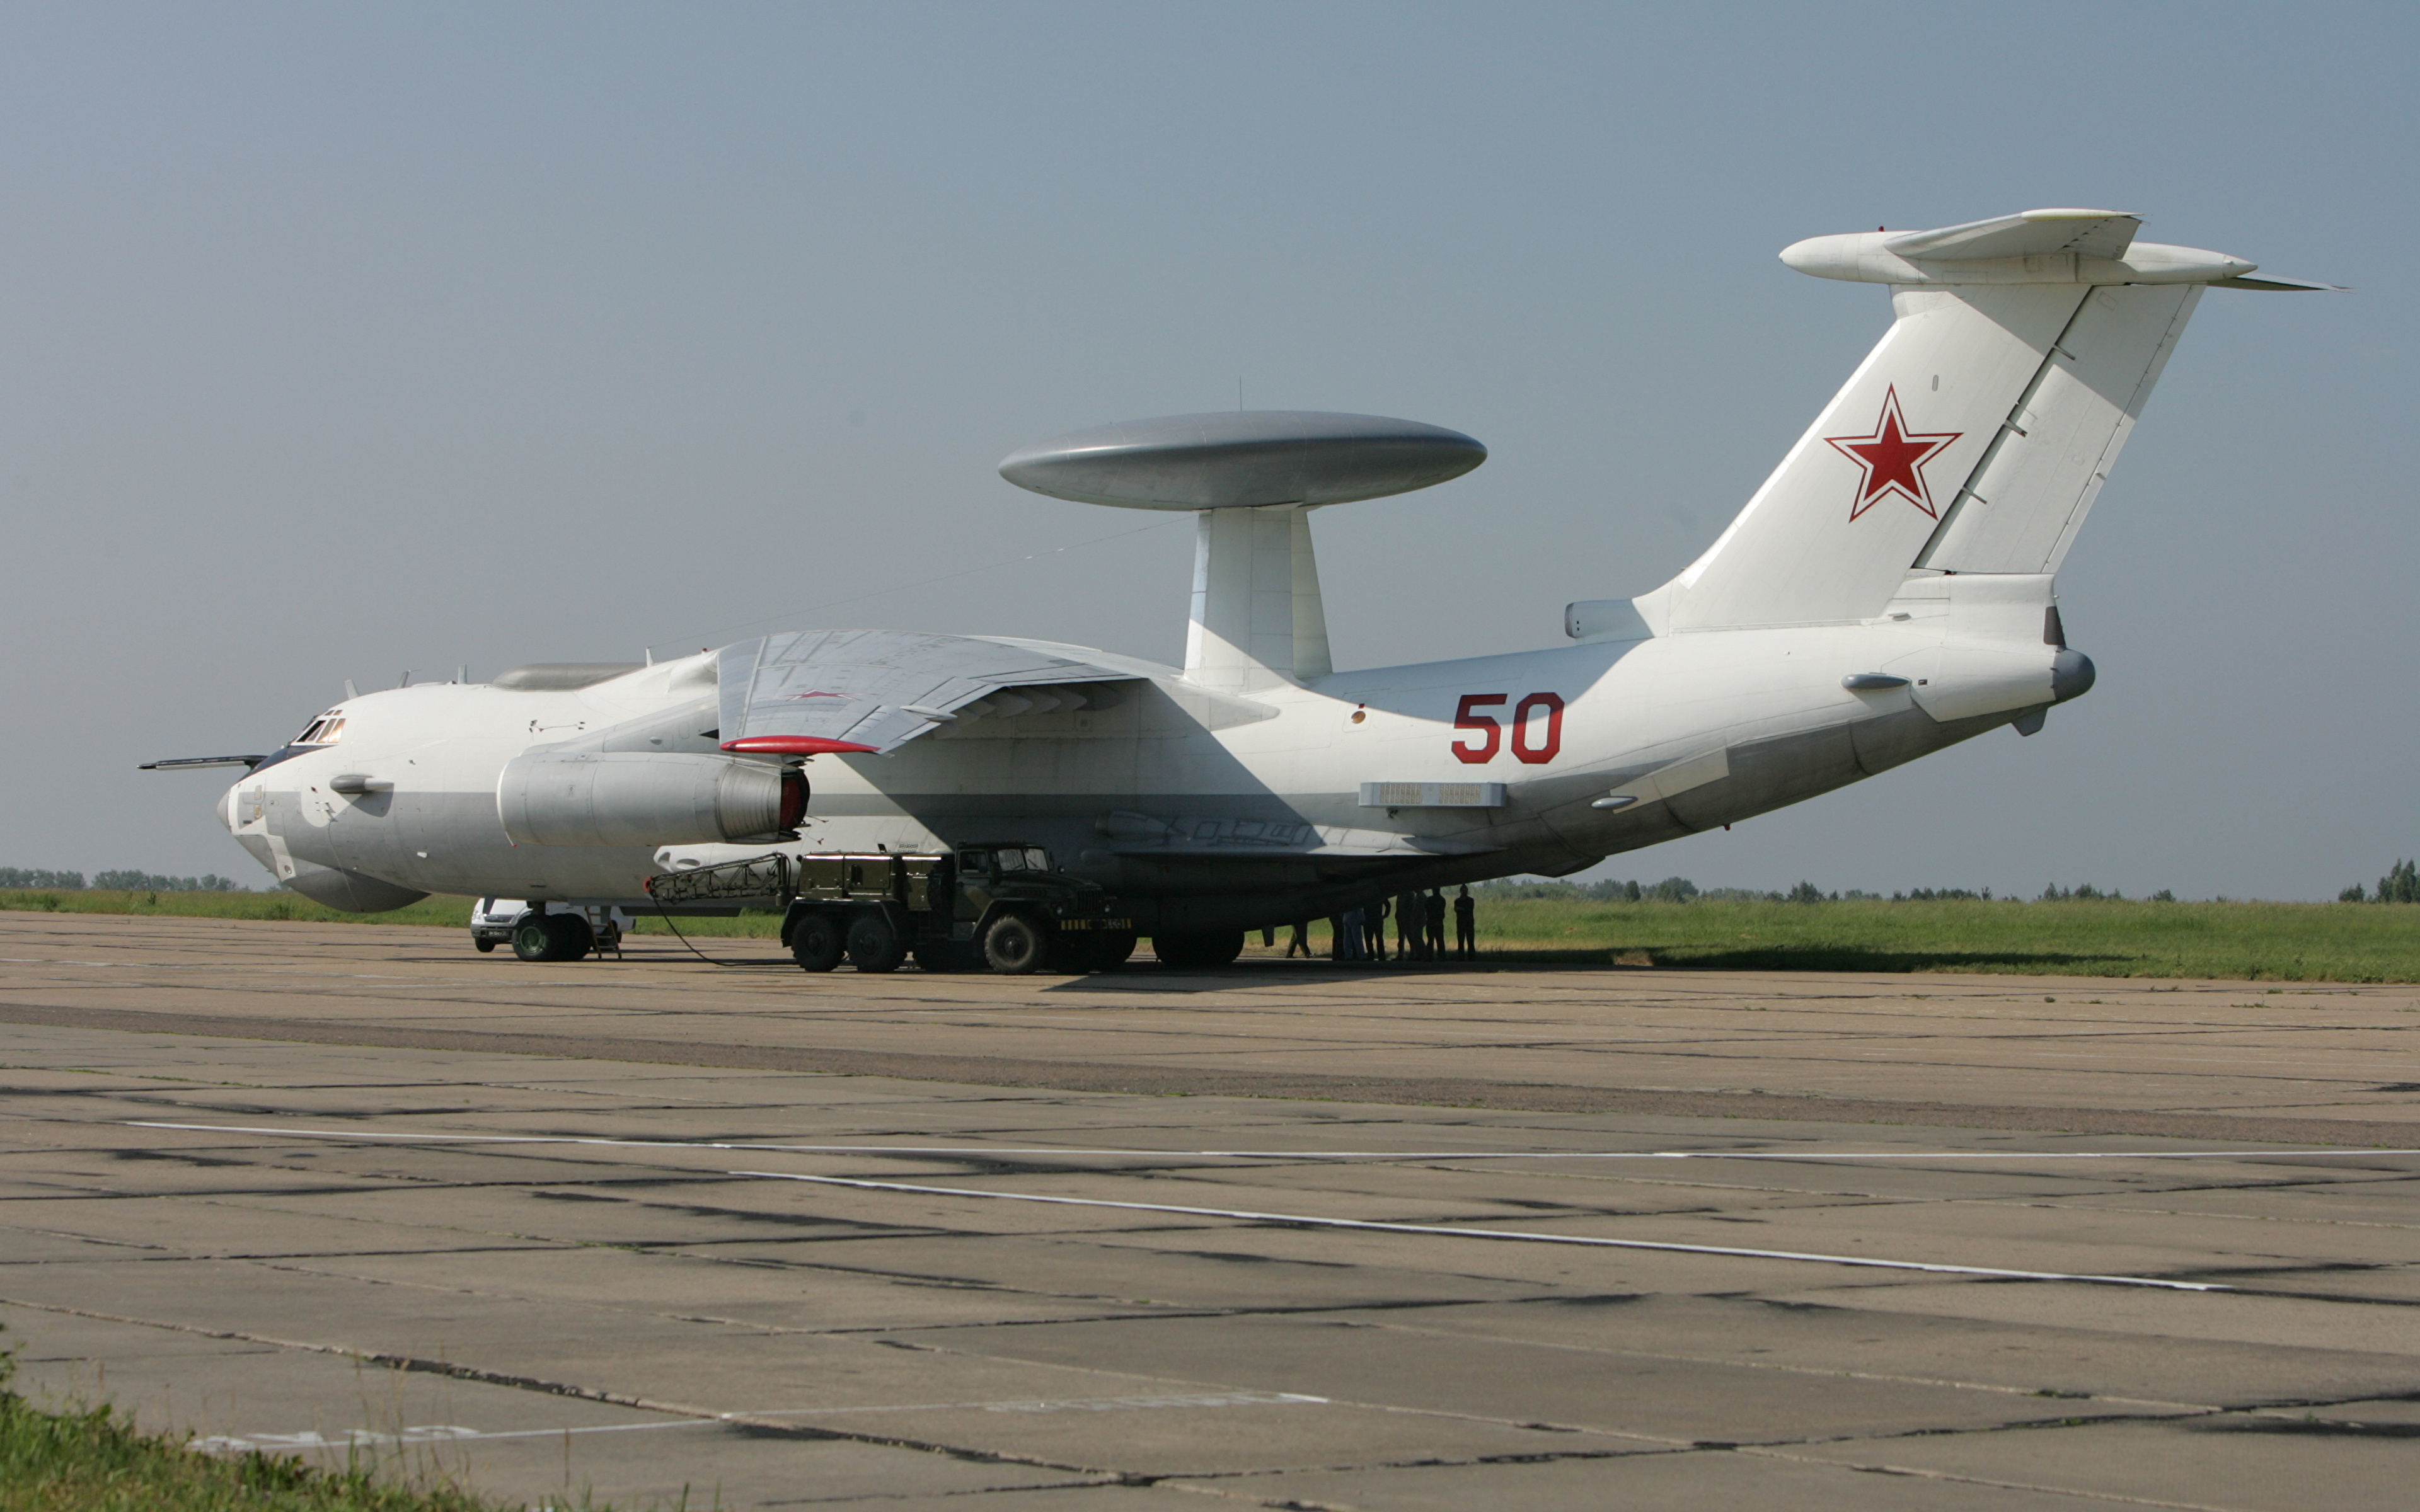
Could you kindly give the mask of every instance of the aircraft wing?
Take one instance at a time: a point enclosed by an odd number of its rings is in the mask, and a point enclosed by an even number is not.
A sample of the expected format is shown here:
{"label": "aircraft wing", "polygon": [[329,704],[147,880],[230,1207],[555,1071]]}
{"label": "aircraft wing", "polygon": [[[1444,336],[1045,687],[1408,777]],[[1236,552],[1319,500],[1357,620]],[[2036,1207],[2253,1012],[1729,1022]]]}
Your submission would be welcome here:
{"label": "aircraft wing", "polygon": [[773,635],[725,648],[719,657],[721,749],[747,754],[887,753],[942,723],[987,713],[1009,715],[1083,706],[1085,694],[1066,685],[1132,681],[1137,674],[998,640],[884,630],[827,630]]}
{"label": "aircraft wing", "polygon": [[267,759],[266,753],[238,755],[164,759],[138,764],[139,770],[172,770],[234,766],[256,767]]}

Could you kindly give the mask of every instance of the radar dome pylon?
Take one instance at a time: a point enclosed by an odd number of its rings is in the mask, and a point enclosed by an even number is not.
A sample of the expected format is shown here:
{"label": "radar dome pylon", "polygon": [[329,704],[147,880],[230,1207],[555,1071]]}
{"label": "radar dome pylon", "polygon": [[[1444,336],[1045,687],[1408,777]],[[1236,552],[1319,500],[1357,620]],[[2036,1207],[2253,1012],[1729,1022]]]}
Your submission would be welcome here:
{"label": "radar dome pylon", "polygon": [[1319,411],[1238,410],[1121,422],[1065,434],[1013,453],[999,465],[1002,478],[1030,490],[1059,498],[1116,507],[1197,512],[1198,529],[1185,671],[1188,679],[1225,692],[1317,679],[1333,671],[1308,515],[1317,507],[1408,492],[1460,477],[1487,459],[1484,445],[1461,432],[1402,419]]}

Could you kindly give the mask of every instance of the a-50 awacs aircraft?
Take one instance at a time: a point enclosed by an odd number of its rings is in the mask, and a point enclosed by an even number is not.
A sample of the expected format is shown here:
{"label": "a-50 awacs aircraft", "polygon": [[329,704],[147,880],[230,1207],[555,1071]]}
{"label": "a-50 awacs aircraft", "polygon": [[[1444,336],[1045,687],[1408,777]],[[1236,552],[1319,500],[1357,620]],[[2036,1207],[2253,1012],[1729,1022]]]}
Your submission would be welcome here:
{"label": "a-50 awacs aircraft", "polygon": [[1484,448],[1452,430],[1357,415],[1251,411],[1145,420],[1072,434],[1012,455],[1000,470],[1014,484],[1068,500],[1198,515],[1189,632],[1182,669],[1089,648],[1005,638],[831,630],[770,635],[660,664],[525,666],[485,685],[424,685],[347,698],[273,754],[156,764],[247,764],[221,808],[234,837],[288,887],[343,910],[391,910],[433,892],[516,896],[554,905],[646,904],[651,875],[767,853],[931,853],[1016,841],[1098,885],[1165,961],[1232,960],[1245,930],[1338,911],[1377,895],[1517,873],[1568,874],[1607,856],[1790,805],[2005,725],[2028,734],[2094,681],[2092,662],[2065,643],[2054,579],[2203,290],[2321,287],[2253,275],[2254,264],[2206,251],[2135,242],[2133,215],[2051,208],[1934,230],[1817,237],[1780,254],[1802,272],[1890,286],[1894,323],[1716,542],[1675,579],[1643,596],[1571,604],[1559,648],[1360,671],[1332,669],[1312,544],[1313,510],[1437,484],[1480,465]]}

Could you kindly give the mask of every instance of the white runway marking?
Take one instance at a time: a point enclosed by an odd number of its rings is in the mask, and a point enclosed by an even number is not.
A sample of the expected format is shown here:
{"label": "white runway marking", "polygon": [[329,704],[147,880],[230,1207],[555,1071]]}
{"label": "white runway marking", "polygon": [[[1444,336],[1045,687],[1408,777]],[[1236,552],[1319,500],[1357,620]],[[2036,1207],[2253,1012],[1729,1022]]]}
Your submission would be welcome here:
{"label": "white runway marking", "polygon": [[1858,1257],[1437,1225],[1426,1225],[992,1191],[758,1171],[734,1171],[735,1176],[880,1191],[1224,1218],[1301,1227],[1403,1233],[1819,1263],[2007,1279],[2087,1283],[2199,1292],[2229,1292],[2237,1288],[2222,1285],[2119,1275],[2040,1272]]}
{"label": "white runway marking", "polygon": [[1820,1162],[2016,1160],[2024,1161],[2257,1159],[2373,1156],[2420,1156],[2420,1149],[2337,1148],[2139,1151],[2088,1150],[1974,1151],[1906,1150],[1860,1151],[1687,1150],[1617,1151],[1521,1150],[1360,1150],[1315,1151],[1056,1147],[933,1146],[652,1140],[590,1136],[409,1132],[218,1125],[154,1120],[125,1120],[125,1126],[163,1130],[352,1141],[524,1145],[775,1152],[977,1157],[1027,1156],[1327,1161],[1552,1160],[1731,1160]]}
{"label": "white runway marking", "polygon": [[314,1430],[285,1434],[219,1435],[193,1440],[190,1446],[196,1451],[240,1453],[255,1450],[271,1453],[314,1449],[421,1444],[533,1438],[553,1439],[572,1435],[717,1426],[719,1418],[688,1418],[673,1420],[535,1429],[486,1431],[443,1425],[407,1427],[393,1434],[356,1429],[328,1436]]}
{"label": "white runway marking", "polygon": [[194,1440],[191,1447],[202,1452],[288,1452],[322,1448],[342,1448],[526,1439],[553,1439],[566,1436],[718,1426],[753,1419],[967,1411],[1027,1414],[1214,1408],[1271,1405],[1327,1405],[1329,1398],[1306,1394],[1241,1390],[1226,1392],[1069,1399],[1026,1398],[823,1408],[784,1409],[627,1423],[515,1430],[482,1430],[449,1425],[414,1426],[391,1434],[358,1428],[327,1436],[314,1429],[284,1434],[216,1435]]}

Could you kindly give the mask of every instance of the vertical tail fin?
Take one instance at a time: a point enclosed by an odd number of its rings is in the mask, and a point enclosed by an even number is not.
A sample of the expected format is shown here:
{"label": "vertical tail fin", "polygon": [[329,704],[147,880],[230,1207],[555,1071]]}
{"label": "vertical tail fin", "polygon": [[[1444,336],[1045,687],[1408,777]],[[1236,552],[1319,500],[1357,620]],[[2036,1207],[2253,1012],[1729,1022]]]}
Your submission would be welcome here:
{"label": "vertical tail fin", "polygon": [[1893,285],[1894,324],[1717,541],[1682,575],[1636,603],[1648,624],[1662,631],[1856,621],[1880,613],[1913,568],[1972,573],[2048,574],[2061,563],[2206,284],[2248,287],[2251,263],[2193,249],[2132,243],[2135,218],[2109,211],[2051,209],[1926,232],[1818,238],[1785,250],[1788,264],[1819,276]]}

